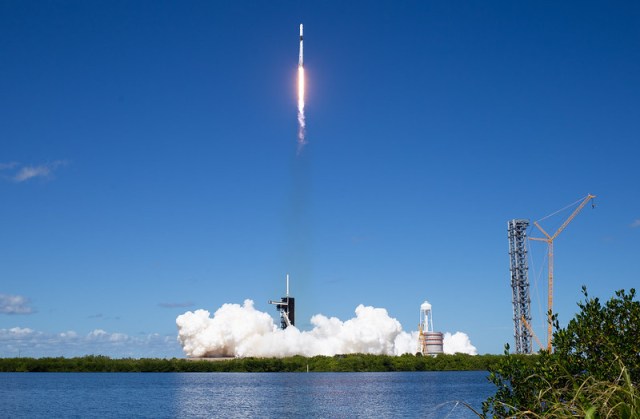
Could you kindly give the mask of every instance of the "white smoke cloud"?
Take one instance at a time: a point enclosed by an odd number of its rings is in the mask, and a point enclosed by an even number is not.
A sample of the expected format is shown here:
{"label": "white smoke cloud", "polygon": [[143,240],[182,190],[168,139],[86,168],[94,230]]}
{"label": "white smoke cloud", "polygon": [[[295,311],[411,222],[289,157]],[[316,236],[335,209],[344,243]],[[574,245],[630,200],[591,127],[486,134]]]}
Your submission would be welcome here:
{"label": "white smoke cloud", "polygon": [[472,345],[470,340],[468,336],[464,333],[459,331],[453,334],[446,332],[443,337],[443,349],[445,354],[449,354],[462,353],[473,355],[477,355],[477,349]]}
{"label": "white smoke cloud", "polygon": [[[213,357],[226,356],[249,357],[283,357],[297,355],[309,356],[357,353],[396,355],[417,352],[418,332],[404,332],[400,323],[395,319],[389,316],[386,309],[360,305],[355,310],[355,317],[344,322],[334,317],[329,318],[321,314],[314,315],[311,319],[313,329],[309,331],[301,331],[295,327],[290,327],[284,330],[278,328],[269,314],[256,310],[252,300],[247,299],[242,306],[238,304],[225,304],[216,311],[213,316],[206,310],[189,311],[177,317],[178,339],[188,357]],[[460,331],[452,335],[448,332],[444,337],[444,353],[462,352],[476,355],[477,351],[470,341],[467,335]]]}

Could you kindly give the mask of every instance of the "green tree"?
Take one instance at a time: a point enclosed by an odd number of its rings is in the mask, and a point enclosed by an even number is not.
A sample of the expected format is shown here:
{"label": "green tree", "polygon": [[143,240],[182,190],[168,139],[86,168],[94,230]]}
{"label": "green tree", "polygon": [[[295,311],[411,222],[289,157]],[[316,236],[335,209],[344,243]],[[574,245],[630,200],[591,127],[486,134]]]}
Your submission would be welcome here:
{"label": "green tree", "polygon": [[640,382],[640,301],[634,301],[635,289],[631,289],[628,294],[622,290],[615,293],[617,297],[611,298],[603,307],[598,298],[589,299],[586,288],[582,287],[586,301],[578,304],[580,311],[574,319],[570,321],[566,329],[560,329],[554,335],[554,344],[555,354],[570,374],[579,374],[587,370],[595,379],[606,380],[612,380],[620,374],[620,363],[626,367],[634,383]]}
{"label": "green tree", "polygon": [[503,417],[564,417],[568,416],[589,417],[620,417],[625,418],[640,417],[640,395],[638,391],[640,376],[640,302],[634,301],[635,289],[626,294],[624,290],[619,291],[603,306],[597,298],[591,300],[583,286],[585,301],[578,304],[580,311],[564,330],[559,327],[557,316],[553,318],[555,328],[553,353],[542,351],[538,358],[509,354],[507,344],[504,357],[490,369],[489,380],[497,386],[497,393],[483,403],[483,413]]}

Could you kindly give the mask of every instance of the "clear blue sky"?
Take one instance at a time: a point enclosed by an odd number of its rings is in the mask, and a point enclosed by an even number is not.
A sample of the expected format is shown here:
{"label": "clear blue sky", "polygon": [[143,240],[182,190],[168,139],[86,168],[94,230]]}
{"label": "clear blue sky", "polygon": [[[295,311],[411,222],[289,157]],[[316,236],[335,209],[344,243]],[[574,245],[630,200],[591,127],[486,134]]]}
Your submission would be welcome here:
{"label": "clear blue sky", "polygon": [[[555,242],[556,310],[564,323],[574,315],[582,283],[595,295],[608,299],[616,289],[638,287],[640,257],[640,3],[631,1],[497,2],[336,2],[82,1],[28,2],[4,1],[0,11],[0,356],[76,355],[90,352],[118,356],[182,356],[176,337],[175,317],[185,311],[254,299],[257,308],[277,315],[266,300],[282,296],[285,273],[290,272],[300,329],[317,313],[349,319],[358,303],[386,308],[408,330],[415,330],[422,301],[432,302],[436,330],[467,333],[480,353],[497,353],[514,340],[506,224],[510,218],[538,219],[590,193],[597,195],[595,211],[586,207]],[[307,77],[307,147],[296,157],[296,70],[298,55],[298,24],[305,24],[305,65]],[[531,276],[534,324],[543,338],[546,295],[544,245],[534,244]],[[553,231],[570,212],[544,222]]]}

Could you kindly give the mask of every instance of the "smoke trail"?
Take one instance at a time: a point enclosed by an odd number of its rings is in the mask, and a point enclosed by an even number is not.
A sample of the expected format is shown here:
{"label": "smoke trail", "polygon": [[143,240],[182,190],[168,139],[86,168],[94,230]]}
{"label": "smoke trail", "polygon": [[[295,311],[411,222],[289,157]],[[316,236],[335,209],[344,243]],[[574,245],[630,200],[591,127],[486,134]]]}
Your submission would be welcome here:
{"label": "smoke trail", "polygon": [[298,68],[298,125],[299,123],[298,132],[298,151],[301,151],[302,147],[306,144],[305,135],[305,115],[304,111],[305,103],[305,74],[303,65],[299,65]]}
{"label": "smoke trail", "polygon": [[303,37],[303,25],[300,23],[300,38],[299,51],[298,74],[298,122],[299,126],[298,131],[298,152],[299,154],[306,143],[305,136],[305,116],[304,112],[305,100],[305,83],[304,60]]}
{"label": "smoke trail", "polygon": [[[225,356],[248,357],[283,357],[297,355],[309,356],[357,353],[396,355],[417,352],[418,332],[404,332],[400,323],[395,319],[389,316],[386,309],[360,305],[355,310],[355,317],[344,322],[334,317],[329,318],[321,314],[314,315],[310,320],[314,328],[310,331],[301,331],[295,327],[290,327],[284,330],[277,328],[269,314],[254,309],[254,301],[247,299],[242,306],[238,304],[225,304],[216,311],[212,318],[207,310],[189,311],[177,317],[178,339],[188,357],[214,357]],[[452,335],[447,332],[444,337],[444,353],[464,352],[474,355],[478,353],[466,334],[458,332]]]}

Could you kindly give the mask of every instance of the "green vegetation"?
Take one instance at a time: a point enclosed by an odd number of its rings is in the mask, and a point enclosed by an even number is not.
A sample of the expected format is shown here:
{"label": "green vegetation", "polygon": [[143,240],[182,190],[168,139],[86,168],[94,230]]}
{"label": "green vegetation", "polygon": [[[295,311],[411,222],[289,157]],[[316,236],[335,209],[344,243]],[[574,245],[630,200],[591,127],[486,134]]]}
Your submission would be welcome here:
{"label": "green vegetation", "polygon": [[635,291],[617,291],[615,296],[603,306],[598,299],[589,299],[585,286],[582,288],[586,300],[578,304],[580,311],[565,329],[560,329],[555,315],[553,320],[555,328],[553,353],[544,352],[532,362],[527,362],[521,357],[508,354],[508,344],[503,358],[496,364],[490,366],[490,379],[497,387],[497,392],[483,404],[483,414],[501,417],[575,417],[597,418],[601,417],[630,418],[640,418],[640,394],[638,387],[640,380],[640,302],[634,301]]}
{"label": "green vegetation", "polygon": [[0,372],[304,372],[308,370],[314,372],[375,372],[398,371],[453,371],[486,370],[492,365],[496,364],[501,355],[484,355],[472,356],[463,354],[443,355],[434,358],[426,356],[414,355],[391,356],[381,355],[353,354],[347,355],[306,357],[298,356],[286,358],[242,358],[223,360],[153,359],[114,359],[104,356],[89,356],[74,358],[0,358]]}

